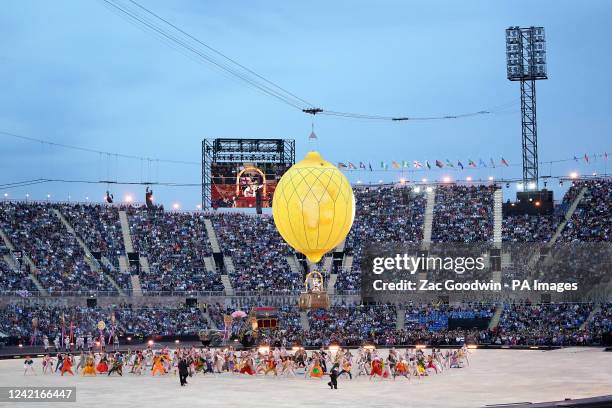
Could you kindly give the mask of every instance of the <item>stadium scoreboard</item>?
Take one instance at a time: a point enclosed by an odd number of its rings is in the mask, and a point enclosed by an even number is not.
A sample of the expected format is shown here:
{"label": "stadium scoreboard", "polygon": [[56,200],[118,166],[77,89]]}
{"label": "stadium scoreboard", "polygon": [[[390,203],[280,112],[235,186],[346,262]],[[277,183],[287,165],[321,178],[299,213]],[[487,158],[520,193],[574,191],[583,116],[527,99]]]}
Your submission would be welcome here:
{"label": "stadium scoreboard", "polygon": [[295,141],[286,139],[254,139],[219,138],[202,140],[202,208],[262,208],[271,207],[274,191],[281,177],[295,163]]}

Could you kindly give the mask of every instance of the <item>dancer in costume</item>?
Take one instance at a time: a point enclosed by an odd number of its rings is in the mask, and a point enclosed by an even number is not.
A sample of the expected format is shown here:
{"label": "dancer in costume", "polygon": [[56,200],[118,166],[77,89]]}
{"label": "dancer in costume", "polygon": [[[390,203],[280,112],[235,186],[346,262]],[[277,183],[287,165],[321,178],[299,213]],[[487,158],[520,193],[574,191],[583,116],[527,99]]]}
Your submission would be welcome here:
{"label": "dancer in costume", "polygon": [[70,354],[66,355],[63,361],[62,367],[60,371],[62,377],[65,373],[69,373],[70,375],[74,375],[73,371],[72,370],[73,362],[72,358]]}
{"label": "dancer in costume", "polygon": [[311,367],[308,373],[311,378],[321,378],[324,374],[324,372],[321,366],[320,359],[317,354],[313,359]]}
{"label": "dancer in costume", "polygon": [[53,358],[48,354],[43,358],[42,362],[42,366],[43,374],[46,374],[53,371]]}
{"label": "dancer in costume", "polygon": [[99,362],[96,367],[97,372],[103,374],[103,373],[107,373],[109,368],[108,365],[108,359],[105,353],[101,357]]}
{"label": "dancer in costume", "polygon": [[393,373],[393,377],[394,381],[397,376],[403,376],[409,379],[410,381],[410,371],[408,362],[404,359],[400,359],[395,366],[395,369]]}
{"label": "dancer in costume", "polygon": [[243,374],[254,375],[256,374],[256,370],[254,368],[254,363],[253,358],[248,352],[246,355],[244,354],[241,362],[242,366],[240,369],[240,373]]}
{"label": "dancer in costume", "polygon": [[267,374],[271,372],[275,375],[273,376],[278,376],[277,366],[276,361],[272,353],[269,353],[267,359],[265,359],[265,366],[264,375],[269,375]]}
{"label": "dancer in costume", "polygon": [[82,350],[79,356],[79,360],[75,370],[77,373],[83,368],[85,364],[85,360],[84,353]]}
{"label": "dancer in costume", "polygon": [[108,373],[109,377],[113,372],[117,372],[120,376],[122,376],[123,364],[123,356],[119,353],[118,352],[115,356],[112,366],[112,367]]}
{"label": "dancer in costume", "polygon": [[24,376],[26,375],[29,370],[32,374],[36,375],[36,373],[34,369],[34,363],[33,359],[29,356],[26,356],[25,360],[24,361]]}
{"label": "dancer in costume", "polygon": [[161,356],[155,356],[153,360],[152,376],[155,376],[156,373],[159,373],[161,377],[162,375],[166,374],[166,372],[163,365],[163,360]]}
{"label": "dancer in costume", "polygon": [[95,363],[95,359],[93,355],[89,354],[86,358],[85,366],[84,367],[82,371],[82,375],[85,376],[96,376]]}
{"label": "dancer in costume", "polygon": [[294,377],[296,376],[295,369],[295,365],[293,360],[288,356],[287,356],[282,360],[282,364],[281,375],[284,375],[288,376],[290,375]]}

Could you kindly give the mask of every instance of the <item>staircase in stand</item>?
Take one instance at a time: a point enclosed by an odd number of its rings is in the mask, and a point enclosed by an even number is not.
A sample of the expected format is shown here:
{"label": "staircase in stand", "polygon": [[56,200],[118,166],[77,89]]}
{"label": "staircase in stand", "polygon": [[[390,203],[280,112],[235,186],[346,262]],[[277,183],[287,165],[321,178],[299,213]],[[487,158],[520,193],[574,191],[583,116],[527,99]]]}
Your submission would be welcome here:
{"label": "staircase in stand", "polygon": [[119,216],[121,227],[123,240],[124,244],[124,248],[126,253],[134,253],[133,242],[131,236],[128,218],[126,212],[122,210],[119,211]]}
{"label": "staircase in stand", "polygon": [[294,254],[290,254],[292,255],[287,255],[286,258],[288,264],[290,268],[292,273],[296,275],[301,276],[303,275],[303,272],[298,260]]}
{"label": "staircase in stand", "polygon": [[[142,296],[143,294],[140,279],[138,274],[133,274],[135,275],[130,275],[130,280],[132,291],[132,296]],[[119,258],[119,265],[120,273],[125,274],[130,274],[129,262],[125,255],[121,255]]]}
{"label": "staircase in stand", "polygon": [[139,276],[136,274],[132,275],[130,275],[130,279],[132,290],[132,295],[135,296],[143,296],[143,293],[141,285]]}
{"label": "staircase in stand", "polygon": [[351,255],[345,255],[343,259],[342,265],[342,269],[346,271],[350,271],[352,268],[354,257]]}
{"label": "staircase in stand", "polygon": [[572,217],[579,203],[588,191],[587,187],[583,187],[578,194],[568,209],[563,219],[557,228],[554,234],[548,244],[549,247],[553,246],[556,242],[567,224]]}
{"label": "staircase in stand", "polygon": [[595,306],[592,310],[589,315],[581,325],[579,329],[581,330],[581,331],[586,329],[588,324],[590,323],[601,309],[601,304],[599,303],[595,305]]}
{"label": "staircase in stand", "polygon": [[215,253],[220,253],[222,252],[220,248],[218,239],[213,225],[211,220],[207,218],[207,219],[204,220],[205,227],[212,250]]}
{"label": "staircase in stand", "polygon": [[398,330],[403,330],[405,327],[405,311],[402,307],[401,309],[398,305],[397,309],[396,326],[397,331]]}
{"label": "staircase in stand", "polygon": [[308,319],[308,315],[306,311],[300,311],[300,322],[303,330],[308,331],[310,330],[309,320]]}
{"label": "staircase in stand", "polygon": [[150,273],[150,267],[148,259],[146,256],[139,256],[139,260],[140,268],[141,273],[148,274]]}
{"label": "staircase in stand", "polygon": [[343,252],[345,248],[346,240],[345,238],[335,249],[334,252]]}
{"label": "staircase in stand", "polygon": [[53,211],[60,221],[68,231],[71,235],[72,234],[81,248],[85,253],[85,261],[89,266],[92,271],[99,274],[103,274],[104,276],[118,292],[120,296],[126,296],[126,294],[122,288],[120,287],[112,276],[104,272],[104,271],[100,266],[97,260],[93,256],[89,248],[86,244],[78,235],[74,229],[68,221],[59,210],[54,208]]}
{"label": "staircase in stand", "polygon": [[221,281],[224,287],[225,293],[225,294],[229,296],[233,296],[234,294],[234,290],[230,280],[229,275],[225,274],[224,274],[222,275],[221,276]]}
{"label": "staircase in stand", "polygon": [[335,285],[337,280],[338,274],[333,273],[329,275],[329,278],[327,287],[327,291],[329,295],[334,295],[335,293]]}
{"label": "staircase in stand", "polygon": [[224,258],[224,263],[226,270],[228,274],[234,274],[235,272],[235,267],[232,258],[229,256],[224,255],[223,260]]}
{"label": "staircase in stand", "polygon": [[433,221],[435,202],[435,189],[431,187],[431,191],[426,192],[426,201],[425,216],[423,230],[423,236],[422,249],[428,249],[431,242]]}
{"label": "staircase in stand", "polygon": [[[22,258],[30,267],[30,271],[29,276],[39,292],[41,296],[48,296],[48,292],[43,286],[37,276],[39,271],[34,263],[30,257],[26,254],[22,252]],[[1,228],[0,231],[0,236],[3,241],[5,246],[11,251],[15,251],[15,248],[9,238]],[[20,272],[18,267],[11,255],[6,255],[4,258],[8,265],[12,267],[14,272]]]}

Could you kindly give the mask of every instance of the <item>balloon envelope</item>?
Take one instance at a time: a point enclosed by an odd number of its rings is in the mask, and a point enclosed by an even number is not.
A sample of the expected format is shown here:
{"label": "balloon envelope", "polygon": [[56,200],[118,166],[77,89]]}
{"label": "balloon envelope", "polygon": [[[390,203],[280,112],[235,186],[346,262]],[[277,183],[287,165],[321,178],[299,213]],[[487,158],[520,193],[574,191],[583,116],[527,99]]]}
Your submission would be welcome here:
{"label": "balloon envelope", "polygon": [[338,168],[323,159],[318,152],[308,152],[304,159],[293,166],[283,175],[274,192],[273,205],[273,215],[275,224],[280,234],[287,243],[297,251],[303,253],[312,262],[318,262],[324,254],[333,249],[345,239],[352,225],[355,211],[355,202],[352,189],[347,179]]}

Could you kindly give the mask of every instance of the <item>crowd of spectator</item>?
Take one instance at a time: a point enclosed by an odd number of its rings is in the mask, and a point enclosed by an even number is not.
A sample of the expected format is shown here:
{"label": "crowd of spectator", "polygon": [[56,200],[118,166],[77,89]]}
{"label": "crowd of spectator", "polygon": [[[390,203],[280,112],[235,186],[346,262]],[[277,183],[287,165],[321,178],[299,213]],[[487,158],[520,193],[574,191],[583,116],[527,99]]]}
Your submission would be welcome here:
{"label": "crowd of spectator", "polygon": [[[60,294],[67,291],[85,294],[94,288],[111,292],[115,289],[100,271],[95,271],[85,259],[85,253],[78,243],[74,235],[69,232],[54,212],[52,205],[42,204],[4,201],[0,205],[0,226],[12,242],[14,246],[20,250],[23,256],[19,262],[26,272],[35,274],[42,285],[50,294]],[[25,259],[26,256],[30,258],[35,266],[33,269]]]}
{"label": "crowd of spectator", "polygon": [[[407,344],[446,344],[450,345],[466,343],[506,345],[549,346],[600,345],[612,330],[612,303],[597,305],[587,303],[508,304],[498,306],[478,304],[446,305],[350,305],[332,307],[328,310],[319,309],[307,311],[308,328],[303,327],[299,309],[295,306],[280,306],[273,314],[279,318],[276,329],[261,329],[259,340],[289,346],[297,343],[311,347],[327,346],[331,344],[358,346],[367,342],[387,346]],[[240,308],[208,304],[207,314],[197,307],[167,306],[134,307],[124,304],[111,307],[74,307],[10,304],[0,309],[0,333],[22,342],[30,341],[33,332],[32,319],[38,318],[37,335],[55,339],[63,331],[68,334],[71,326],[75,336],[98,335],[97,323],[101,320],[106,322],[106,332],[110,332],[114,326],[115,333],[121,336],[194,336],[204,329],[210,328],[225,329],[223,316],[242,309],[248,316],[251,306]],[[489,323],[497,307],[503,308],[498,323],[494,328],[474,327],[472,319],[483,319]],[[236,318],[231,328],[231,335],[237,335],[245,324],[250,328],[249,318]],[[398,311],[406,316],[404,327],[400,328],[397,322]],[[463,323],[448,324],[448,319],[463,319]]]}
{"label": "crowd of spectator", "polygon": [[493,210],[495,186],[489,186],[441,185],[436,188],[435,202],[432,229],[432,241],[441,242],[481,242],[491,240],[493,235]]}
{"label": "crowd of spectator", "polygon": [[295,254],[290,247],[286,244],[278,232],[271,217],[266,215],[258,216],[240,213],[219,213],[211,216],[221,247],[225,255],[231,258],[234,269],[228,271],[231,282],[235,291],[270,291],[279,292],[300,290],[304,285],[301,270],[292,270],[287,260],[287,256]]}
{"label": "crowd of spectator", "polygon": [[[129,273],[140,274],[140,282],[144,293],[192,291],[223,291],[221,273],[227,273],[235,293],[258,291],[288,292],[301,290],[303,286],[302,266],[289,263],[296,254],[280,237],[270,216],[228,212],[196,213],[168,212],[158,205],[151,208],[131,206],[122,207],[100,204],[61,204],[32,202],[26,203],[6,200],[0,203],[0,228],[16,249],[10,252],[5,245],[0,261],[0,284],[3,291],[35,291],[34,278],[52,295],[74,292],[84,293],[103,292],[117,293],[109,277],[129,294],[131,290]],[[344,261],[332,262],[333,273],[337,274],[335,289],[339,291],[360,290],[361,266],[368,246],[394,243],[419,245],[423,241],[425,213],[428,191],[405,185],[390,186],[355,186],[356,207],[355,221],[345,243]],[[502,221],[502,240],[513,245],[532,242],[540,244],[550,241],[567,211],[583,189],[585,193],[558,239],[559,243],[591,242],[610,242],[612,227],[612,180],[604,179],[574,180],[553,215],[505,216]],[[432,242],[461,242],[470,244],[491,242],[493,233],[493,208],[494,186],[439,185],[434,188],[435,202],[432,223]],[[126,256],[119,214],[120,208],[127,212],[134,249],[148,260],[149,268],[140,268],[137,260],[130,265],[135,270],[120,271],[118,258]],[[511,258],[504,268],[516,268],[505,275],[521,276],[521,269],[542,251],[534,247]],[[226,263],[224,271],[214,261],[205,222],[210,220],[216,232],[222,253],[233,265]],[[76,236],[63,224],[55,211],[61,213],[73,228]],[[78,237],[98,259],[91,258],[79,244]],[[524,257],[525,264],[516,263],[519,257]],[[16,262],[6,262],[5,254]]]}
{"label": "crowd of spectator", "polygon": [[0,310],[0,333],[10,337],[20,339],[25,343],[32,340],[33,328],[32,322],[35,317],[38,321],[37,332],[39,345],[43,335],[47,336],[51,341],[62,334],[67,335],[72,331],[74,336],[86,335],[99,336],[98,322],[103,320],[106,324],[105,333],[110,334],[114,330],[116,334],[124,336],[167,336],[196,335],[201,330],[208,328],[208,323],[201,311],[197,307],[191,308],[186,307],[166,306],[134,307],[124,304],[113,307],[49,306],[10,304]]}
{"label": "crowd of spectator", "polygon": [[608,179],[593,179],[595,180],[574,181],[566,195],[566,199],[570,200],[576,196],[584,188],[586,188],[585,194],[578,204],[576,210],[564,229],[562,235],[561,240],[566,242],[573,241],[591,241],[610,242],[612,239],[612,181]]}
{"label": "crowd of spectator", "polygon": [[129,221],[134,249],[142,256],[146,256],[149,264],[149,270],[140,269],[141,285],[143,292],[209,291],[223,291],[223,286],[216,268],[212,270],[207,269],[204,259],[213,255],[206,230],[204,213],[165,212],[162,206],[151,209],[130,206],[126,208]]}
{"label": "crowd of spectator", "polygon": [[361,261],[368,246],[373,247],[377,245],[393,243],[416,243],[421,241],[423,237],[423,228],[426,200],[424,192],[404,185],[399,186],[359,187],[354,189],[356,206],[354,223],[346,240],[345,251],[352,256],[353,261],[350,268],[342,271],[338,276],[337,287],[342,290],[352,290],[359,289]]}

